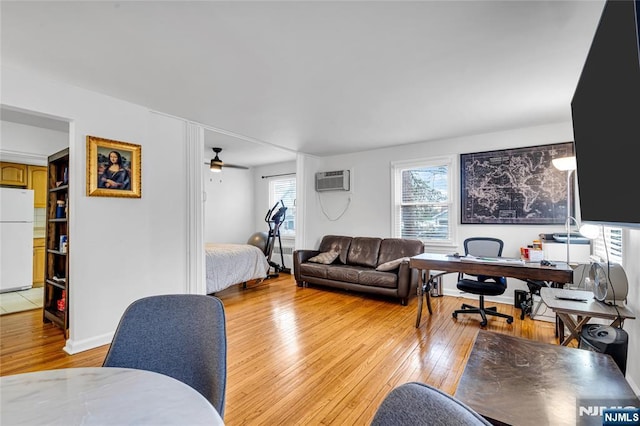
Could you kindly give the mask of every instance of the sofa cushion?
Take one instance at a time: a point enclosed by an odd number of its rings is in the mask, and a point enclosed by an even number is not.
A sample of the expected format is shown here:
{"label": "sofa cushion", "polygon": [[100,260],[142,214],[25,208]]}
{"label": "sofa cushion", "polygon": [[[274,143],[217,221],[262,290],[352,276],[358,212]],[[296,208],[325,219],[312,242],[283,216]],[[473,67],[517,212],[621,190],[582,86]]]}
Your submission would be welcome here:
{"label": "sofa cushion", "polygon": [[342,264],[346,264],[349,248],[353,237],[345,236],[327,235],[323,237],[318,250],[321,252],[336,251],[340,252],[338,259]]}
{"label": "sofa cushion", "polygon": [[346,265],[332,265],[329,267],[327,267],[327,279],[344,282],[351,283],[358,283],[359,279],[359,275],[365,268],[356,266]]}
{"label": "sofa cushion", "polygon": [[303,276],[312,277],[322,278],[327,279],[327,271],[330,267],[327,265],[305,262],[299,265],[300,272]]}
{"label": "sofa cushion", "polygon": [[381,241],[378,263],[378,265],[397,259],[405,257],[411,257],[423,253],[424,249],[423,243],[419,240],[394,238],[387,238]]}
{"label": "sofa cushion", "polygon": [[382,239],[378,238],[364,237],[354,237],[351,242],[347,259],[347,264],[375,268],[378,263],[378,256]]}
{"label": "sofa cushion", "polygon": [[372,270],[368,269],[360,272],[359,277],[359,284],[366,285],[374,287],[392,288],[397,288],[398,283],[397,282],[398,277],[396,273],[390,272],[384,272]]}
{"label": "sofa cushion", "polygon": [[338,251],[327,251],[329,252],[324,252],[312,257],[308,259],[308,262],[319,263],[327,265],[333,263],[334,260],[339,256],[340,252]]}
{"label": "sofa cushion", "polygon": [[409,260],[409,257],[403,257],[386,262],[379,265],[376,268],[377,271],[390,271],[395,269],[399,267],[401,263]]}

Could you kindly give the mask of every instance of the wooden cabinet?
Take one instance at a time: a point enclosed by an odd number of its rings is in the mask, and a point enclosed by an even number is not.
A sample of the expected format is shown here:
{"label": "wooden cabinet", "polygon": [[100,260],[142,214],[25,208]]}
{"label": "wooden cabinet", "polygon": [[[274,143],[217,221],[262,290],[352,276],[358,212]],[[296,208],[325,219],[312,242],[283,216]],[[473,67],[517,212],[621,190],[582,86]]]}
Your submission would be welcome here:
{"label": "wooden cabinet", "polygon": [[47,167],[41,166],[35,166],[29,165],[27,168],[27,189],[34,189],[34,208],[46,208],[47,196]]}
{"label": "wooden cabinet", "polygon": [[69,160],[69,149],[67,148],[48,157],[47,192],[45,258],[45,270],[43,312],[43,321],[52,322],[61,328],[68,338],[69,302],[69,282],[68,278],[69,260],[68,210],[69,194],[68,172]]}
{"label": "wooden cabinet", "polygon": [[27,177],[27,166],[24,164],[13,163],[7,162],[0,162],[0,185],[26,187],[28,178]]}
{"label": "wooden cabinet", "polygon": [[33,271],[33,287],[39,287],[43,286],[45,274],[45,238],[34,238]]}

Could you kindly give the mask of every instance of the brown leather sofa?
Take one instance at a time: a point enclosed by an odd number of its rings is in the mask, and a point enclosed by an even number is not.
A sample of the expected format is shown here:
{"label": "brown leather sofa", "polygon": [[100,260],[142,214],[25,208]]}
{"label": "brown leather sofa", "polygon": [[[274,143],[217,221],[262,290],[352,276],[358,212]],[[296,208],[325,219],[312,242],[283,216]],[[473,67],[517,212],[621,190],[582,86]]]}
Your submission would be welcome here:
{"label": "brown leather sofa", "polygon": [[422,241],[412,239],[357,237],[326,235],[322,240],[317,250],[297,250],[293,252],[294,274],[297,285],[301,287],[313,284],[399,298],[402,305],[406,305],[409,298],[416,293],[419,275],[417,270],[409,268],[408,258],[425,252]]}

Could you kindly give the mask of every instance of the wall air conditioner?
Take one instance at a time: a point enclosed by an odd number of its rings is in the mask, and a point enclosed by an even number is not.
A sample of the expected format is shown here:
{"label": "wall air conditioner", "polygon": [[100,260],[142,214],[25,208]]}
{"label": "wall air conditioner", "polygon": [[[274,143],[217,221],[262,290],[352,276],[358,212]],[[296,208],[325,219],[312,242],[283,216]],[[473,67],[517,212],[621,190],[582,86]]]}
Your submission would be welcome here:
{"label": "wall air conditioner", "polygon": [[350,191],[350,170],[339,170],[341,171],[318,172],[315,176],[315,188],[317,192],[332,191]]}

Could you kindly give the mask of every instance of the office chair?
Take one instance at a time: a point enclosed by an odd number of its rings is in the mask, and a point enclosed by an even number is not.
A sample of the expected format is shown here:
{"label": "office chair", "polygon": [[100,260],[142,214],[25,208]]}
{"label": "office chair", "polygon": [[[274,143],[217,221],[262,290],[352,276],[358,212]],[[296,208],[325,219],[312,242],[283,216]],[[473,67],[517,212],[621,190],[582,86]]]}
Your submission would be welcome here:
{"label": "office chair", "polygon": [[416,382],[410,382],[401,385],[390,392],[385,398],[376,412],[370,426],[411,426],[440,424],[465,426],[470,425],[487,425],[491,424],[472,409],[457,399],[435,388],[425,384]]}
{"label": "office chair", "polygon": [[[505,292],[507,285],[505,277],[491,277],[480,275],[469,278],[471,276],[460,273],[458,279],[457,288],[465,292],[479,295],[479,307],[466,304],[462,304],[461,309],[457,310],[452,313],[453,318],[457,318],[458,314],[467,314],[471,313],[480,314],[482,318],[480,325],[484,327],[487,325],[487,315],[498,316],[506,319],[508,324],[513,323],[513,317],[509,315],[498,312],[496,307],[485,307],[484,302],[484,297],[488,295],[491,296],[501,295]],[[501,256],[504,244],[502,240],[496,238],[486,237],[475,237],[471,238],[467,238],[464,242],[465,255],[470,255],[478,257],[497,257]]]}
{"label": "office chair", "polygon": [[174,378],[192,387],[205,397],[223,418],[224,411],[227,369],[227,350],[225,312],[222,302],[217,297],[201,295],[178,294],[151,296],[134,301],[125,311],[118,325],[110,347],[103,363],[103,367],[116,367],[146,370],[163,374]]}

